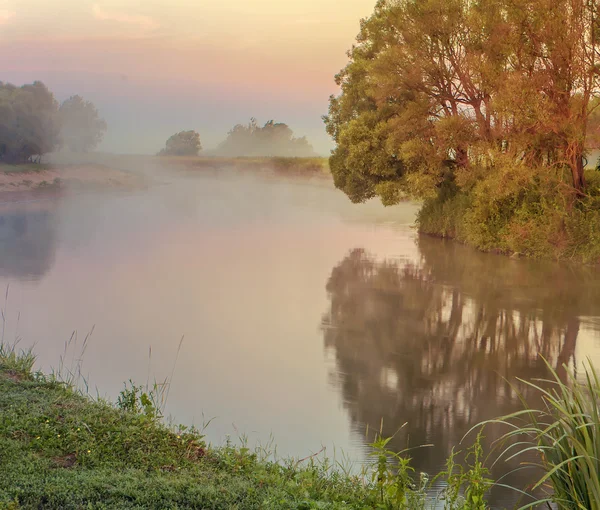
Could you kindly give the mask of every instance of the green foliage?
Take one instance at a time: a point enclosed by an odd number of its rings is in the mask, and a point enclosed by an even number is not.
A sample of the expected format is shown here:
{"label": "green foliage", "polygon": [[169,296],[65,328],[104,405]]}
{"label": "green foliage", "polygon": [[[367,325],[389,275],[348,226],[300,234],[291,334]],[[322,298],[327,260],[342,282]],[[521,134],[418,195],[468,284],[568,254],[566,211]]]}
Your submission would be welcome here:
{"label": "green foliage", "polygon": [[43,83],[37,81],[32,84],[24,85],[20,87],[0,82],[0,161],[11,163],[21,163],[25,162],[34,155],[40,156],[53,150],[57,145],[59,138],[58,105],[52,94]]}
{"label": "green foliage", "polygon": [[197,156],[202,149],[199,135],[196,131],[190,130],[188,131],[182,131],[171,136],[166,142],[165,148],[159,152],[159,156]]}
{"label": "green foliage", "polygon": [[17,350],[17,343],[11,344],[0,342],[0,371],[5,371],[19,377],[25,377],[31,374],[36,358],[32,350],[33,349],[21,350]]}
{"label": "green foliage", "polygon": [[43,164],[27,163],[29,164],[21,164],[17,165],[9,164],[0,164],[0,173],[10,174],[31,173],[37,173],[41,172],[50,168],[50,166]]}
{"label": "green foliage", "polygon": [[475,441],[468,451],[466,456],[467,468],[455,462],[455,458],[458,452],[453,451],[448,459],[445,470],[439,474],[436,480],[441,478],[446,480],[446,486],[440,498],[443,502],[445,510],[459,509],[464,510],[485,510],[489,508],[484,499],[493,485],[493,481],[488,477],[489,473],[483,462],[482,431],[479,431]]}
{"label": "green foliage", "polygon": [[[374,488],[378,496],[377,508],[388,510],[424,510],[432,507],[430,493],[438,492],[437,501],[442,502],[445,510],[488,510],[485,498],[493,485],[493,481],[488,478],[489,473],[483,462],[482,435],[480,431],[466,455],[466,466],[459,465],[455,460],[459,452],[453,450],[446,464],[446,469],[432,479],[425,473],[420,473],[418,480],[415,480],[414,470],[410,465],[410,458],[407,450],[398,453],[389,449],[388,445],[392,438],[377,436],[375,441],[370,445],[373,450],[371,454],[377,460],[371,475]],[[435,486],[444,481],[444,487],[441,492]]]}
{"label": "green foliage", "polygon": [[0,371],[0,508],[54,508],[58,509],[101,508],[157,509],[168,508],[255,509],[326,508],[330,509],[363,508],[370,498],[370,489],[357,479],[334,471],[331,466],[311,460],[305,467],[298,461],[282,465],[265,460],[268,453],[227,445],[221,449],[208,447],[199,431],[193,428],[164,426],[161,422],[155,400],[147,391],[130,383],[121,394],[116,407],[102,401],[95,402],[75,392],[71,387],[40,375],[16,378],[2,367]]}
{"label": "green foliage", "polygon": [[482,461],[483,451],[481,444],[482,437],[480,432],[477,437],[476,441],[470,449],[467,459],[470,463],[469,469],[461,474],[457,480],[451,480],[450,487],[454,487],[453,494],[455,493],[455,486],[466,487],[463,506],[464,510],[484,510],[488,508],[485,502],[485,496],[492,486],[493,482],[488,476],[489,472],[484,466]]}
{"label": "green foliage", "polygon": [[405,452],[395,452],[388,449],[387,445],[392,438],[383,438],[379,436],[370,446],[373,450],[371,456],[376,457],[376,464],[371,477],[379,496],[378,508],[384,509],[413,510],[424,509],[426,505],[428,484],[428,476],[422,474],[418,485],[413,482],[414,469],[410,465],[410,458],[405,456]]}
{"label": "green foliage", "polygon": [[286,175],[292,175],[296,174],[300,175],[307,174],[325,174],[329,173],[328,158],[316,157],[273,157],[271,158],[263,158],[262,164],[265,166],[271,167],[277,172]]}
{"label": "green foliage", "polygon": [[510,426],[510,431],[504,435],[504,441],[511,444],[504,450],[504,457],[518,457],[529,451],[539,452],[540,464],[544,472],[534,488],[550,485],[552,490],[546,501],[555,503],[559,509],[569,510],[576,509],[598,510],[600,505],[600,383],[597,372],[590,363],[585,370],[583,380],[579,380],[565,367],[561,367],[567,375],[562,377],[546,362],[552,379],[526,383],[542,396],[543,407],[526,402],[524,410],[504,417],[496,421]]}
{"label": "green foliage", "polygon": [[156,419],[163,416],[156,402],[157,400],[156,393],[151,391],[146,392],[142,386],[137,386],[130,380],[129,383],[120,393],[117,399],[116,406],[121,410],[138,414],[143,414],[151,419]]}
{"label": "green foliage", "polygon": [[63,102],[59,107],[53,95],[42,82],[36,82],[18,87],[0,82],[0,161],[7,163],[24,163],[36,155],[38,162],[41,155],[54,150],[61,145],[77,152],[87,151],[96,147],[101,140],[106,129],[106,122],[98,116],[98,112],[93,104],[76,95]]}
{"label": "green foliage", "polygon": [[[422,231],[456,238],[486,250],[513,252],[539,257],[575,258],[596,263],[600,251],[597,239],[597,186],[587,183],[584,169],[586,152],[597,145],[598,101],[600,73],[589,71],[598,52],[597,5],[583,0],[533,0],[469,2],[465,0],[379,0],[372,15],[361,22],[361,29],[346,66],[335,78],[342,92],[330,98],[329,114],[323,120],[336,145],[329,161],[335,185],[357,203],[377,196],[388,206],[408,197],[426,201],[418,221]],[[450,196],[445,188],[449,181],[456,188]]]}
{"label": "green foliage", "polygon": [[577,205],[565,219],[564,224],[565,236],[569,239],[569,244],[565,254],[566,258],[579,259],[587,262],[596,263],[600,260],[600,193],[596,190],[590,190],[590,195],[579,201]]}
{"label": "green foliage", "polygon": [[375,112],[369,112],[347,123],[340,131],[338,135],[339,146],[330,159],[330,166],[336,187],[344,191],[353,202],[362,202],[376,195],[381,196],[384,204],[397,203],[397,196],[399,192],[397,185],[398,179],[402,174],[404,168],[402,162],[386,150],[386,139],[389,130],[384,123],[378,123]]}
{"label": "green foliage", "polygon": [[464,221],[464,217],[471,205],[472,200],[469,194],[460,192],[453,179],[449,178],[444,181],[436,198],[425,200],[417,215],[417,223],[421,232],[438,236],[452,238],[462,241],[466,241],[466,235]]}
{"label": "green foliage", "polygon": [[452,185],[445,185],[435,199],[426,200],[418,214],[417,221],[421,232],[455,239],[472,245],[484,251],[497,251],[536,258],[567,259],[590,263],[598,263],[600,259],[600,190],[594,186],[589,186],[588,193],[572,202],[565,198],[556,182],[545,177],[542,171],[534,175],[508,170],[492,174],[480,180],[467,192]]}
{"label": "green foliage", "polygon": [[300,176],[327,176],[330,172],[327,158],[319,157],[281,157],[276,157],[198,157],[180,158],[168,160],[169,165],[176,165],[191,170],[208,170],[235,169],[241,172],[272,172],[283,175]]}
{"label": "green foliage", "polygon": [[[327,460],[312,456],[306,459],[271,462],[269,451],[249,449],[242,438],[242,446],[227,445],[217,448],[208,446],[198,429],[183,427],[165,427],[160,419],[162,413],[157,405],[161,398],[130,382],[119,395],[115,406],[103,401],[94,401],[78,393],[70,385],[26,371],[31,365],[31,353],[13,354],[14,349],[8,355],[10,366],[22,366],[21,377],[14,377],[9,365],[0,365],[0,508],[127,508],[302,509],[357,509],[376,508],[393,510],[429,508],[436,504],[429,495],[434,488],[430,479],[423,473],[415,483],[409,458],[388,449],[389,439],[377,438],[372,447],[376,462],[367,478],[343,472]],[[490,486],[481,462],[479,438],[473,448],[474,462],[458,475],[453,460],[449,461],[445,506],[449,510],[486,509],[483,498]]]}
{"label": "green foliage", "polygon": [[58,111],[58,115],[60,126],[60,136],[62,145],[74,152],[86,152],[94,149],[101,142],[107,127],[105,120],[101,118],[94,104],[89,101],[85,101],[81,96],[75,95],[64,101],[60,106]]}

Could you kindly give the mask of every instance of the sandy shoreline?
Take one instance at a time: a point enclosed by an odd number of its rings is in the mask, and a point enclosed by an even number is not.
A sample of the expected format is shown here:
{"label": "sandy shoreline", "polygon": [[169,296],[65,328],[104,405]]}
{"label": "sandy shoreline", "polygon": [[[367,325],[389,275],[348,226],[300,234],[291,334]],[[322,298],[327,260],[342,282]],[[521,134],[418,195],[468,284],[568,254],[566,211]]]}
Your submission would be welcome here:
{"label": "sandy shoreline", "polygon": [[131,189],[138,188],[144,185],[143,178],[134,174],[102,165],[94,164],[85,164],[81,165],[60,165],[44,166],[39,169],[29,166],[22,170],[16,171],[12,170],[6,171],[0,165],[0,195],[27,191],[31,192],[50,188],[61,189],[69,188],[80,189],[91,189],[108,188]]}

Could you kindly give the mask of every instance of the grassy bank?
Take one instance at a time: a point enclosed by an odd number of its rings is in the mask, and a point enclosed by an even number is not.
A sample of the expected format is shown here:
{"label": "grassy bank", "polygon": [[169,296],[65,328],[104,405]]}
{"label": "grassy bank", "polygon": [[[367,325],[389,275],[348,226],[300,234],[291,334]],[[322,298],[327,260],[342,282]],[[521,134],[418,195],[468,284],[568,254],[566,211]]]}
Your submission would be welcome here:
{"label": "grassy bank", "polygon": [[123,394],[119,406],[90,400],[67,386],[49,378],[32,374],[27,367],[7,369],[5,364],[0,370],[0,508],[44,508],[67,509],[94,508],[204,508],[208,509],[311,508],[363,508],[369,501],[369,490],[357,480],[332,473],[314,464],[304,467],[298,464],[280,465],[263,460],[245,448],[208,448],[198,431],[165,427],[153,414],[151,405],[141,395],[138,403],[131,392]]}
{"label": "grassy bank", "polygon": [[[152,393],[131,385],[121,393],[116,403],[93,400],[75,390],[73,386],[32,371],[34,357],[29,353],[17,353],[11,348],[0,345],[0,509],[29,508],[66,509],[95,508],[120,508],[289,509],[424,509],[433,507],[427,496],[433,485],[427,477],[414,478],[407,455],[386,451],[387,440],[379,439],[373,445],[374,459],[360,475],[351,475],[320,457],[311,456],[301,460],[271,461],[267,452],[229,445],[214,447],[207,444],[199,431],[182,427],[169,427],[164,424]],[[448,489],[439,494],[451,500],[448,509],[486,508],[483,497],[491,486],[481,461],[480,446],[475,443],[474,461],[469,469],[459,472],[454,465],[444,474]],[[473,499],[480,502],[480,506],[468,506]]]}
{"label": "grassy bank", "polygon": [[276,157],[242,157],[236,158],[214,157],[185,157],[134,155],[121,156],[101,153],[55,153],[47,156],[48,163],[11,165],[0,163],[0,192],[28,191],[51,187],[58,188],[94,189],[109,188],[131,189],[146,186],[154,170],[159,169],[169,171],[211,171],[232,170],[272,176],[308,178],[330,178],[328,159],[319,157],[310,158]]}
{"label": "grassy bank", "polygon": [[490,177],[467,189],[459,188],[452,182],[446,182],[437,196],[424,202],[417,219],[420,232],[454,239],[473,246],[481,250],[541,259],[568,260],[591,264],[600,264],[600,172],[591,169],[586,171],[587,186],[585,194],[567,199],[559,181],[540,174],[521,175],[510,173]]}
{"label": "grassy bank", "polygon": [[266,171],[282,175],[319,177],[318,176],[329,176],[329,167],[328,158],[316,157],[309,158],[291,157],[237,157],[233,158],[221,157],[177,157],[161,156],[157,159],[166,166],[171,166],[193,170],[215,170],[227,168],[243,171]]}
{"label": "grassy bank", "polygon": [[[94,400],[78,392],[72,385],[33,371],[34,355],[0,344],[0,509],[273,509],[356,509],[423,510],[442,507],[446,510],[489,510],[486,497],[494,483],[488,477],[480,435],[474,435],[463,468],[455,460],[455,453],[448,459],[446,470],[432,479],[422,473],[417,477],[410,466],[409,451],[397,453],[387,450],[388,439],[377,437],[371,446],[373,462],[367,464],[360,475],[352,475],[315,456],[280,462],[271,462],[268,452],[230,445],[214,447],[206,443],[199,430],[164,425],[154,392],[131,384],[122,391],[116,403]],[[573,376],[561,377],[550,369],[554,377],[535,386],[544,397],[544,407],[529,407],[524,401],[524,410],[489,423],[507,425],[508,432],[499,443],[499,459],[537,450],[545,473],[536,486],[551,488],[554,494],[537,501],[524,494],[522,510],[553,502],[558,509],[582,508],[600,510],[600,410],[597,405],[600,383],[593,369],[588,370],[586,382],[580,383]]]}
{"label": "grassy bank", "polygon": [[15,165],[11,164],[0,163],[0,173],[8,175],[14,174],[27,173],[36,173],[41,172],[52,168],[46,164],[28,163]]}

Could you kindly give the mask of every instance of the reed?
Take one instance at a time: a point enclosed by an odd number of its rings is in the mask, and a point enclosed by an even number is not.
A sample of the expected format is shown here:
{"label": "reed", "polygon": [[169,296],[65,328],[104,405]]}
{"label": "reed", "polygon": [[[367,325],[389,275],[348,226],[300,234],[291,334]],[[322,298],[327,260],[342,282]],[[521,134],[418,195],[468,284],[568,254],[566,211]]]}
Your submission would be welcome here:
{"label": "reed", "polygon": [[584,368],[583,378],[579,378],[565,367],[566,374],[562,377],[546,362],[550,374],[549,378],[523,382],[536,390],[541,396],[541,404],[528,402],[522,398],[524,409],[493,421],[507,425],[510,429],[500,440],[502,456],[508,460],[533,452],[538,454],[539,461],[532,463],[542,468],[543,474],[532,489],[544,489],[546,497],[521,507],[522,510],[546,503],[554,503],[558,509],[571,510],[600,510],[600,382],[596,370],[589,361]]}

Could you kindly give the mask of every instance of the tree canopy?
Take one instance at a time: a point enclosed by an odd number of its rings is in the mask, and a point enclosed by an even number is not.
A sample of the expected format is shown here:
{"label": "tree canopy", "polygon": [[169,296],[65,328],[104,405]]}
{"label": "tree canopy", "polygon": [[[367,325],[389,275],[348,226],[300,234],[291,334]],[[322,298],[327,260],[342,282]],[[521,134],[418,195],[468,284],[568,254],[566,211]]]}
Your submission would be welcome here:
{"label": "tree canopy", "polygon": [[[586,244],[594,235],[590,213],[598,207],[588,199],[598,186],[589,187],[585,176],[586,152],[598,145],[599,67],[599,15],[597,3],[584,0],[379,0],[371,17],[363,20],[356,43],[349,52],[349,64],[335,77],[342,93],[330,99],[329,114],[324,118],[327,130],[337,144],[329,161],[335,183],[356,203],[377,196],[388,206],[407,196],[445,204],[444,215],[450,212],[449,200],[460,197],[462,201],[453,203],[459,225],[429,231],[459,237],[480,247],[524,251],[531,249],[530,234],[551,222],[555,245],[563,257],[569,252],[561,235],[572,236],[564,222],[579,210],[588,231],[580,234]],[[527,237],[523,243],[512,243],[518,236]]]}
{"label": "tree canopy", "polygon": [[37,81],[31,84],[24,85],[20,87],[0,82],[0,161],[13,163],[25,161],[33,155],[40,155],[52,151],[58,143],[60,126],[57,118],[58,104],[53,95],[43,83]]}
{"label": "tree canopy", "polygon": [[584,166],[588,122],[600,93],[598,83],[597,4],[585,0],[379,0],[372,16],[362,22],[357,42],[349,52],[350,62],[335,78],[342,91],[340,96],[331,98],[326,127],[338,146],[331,159],[336,184],[358,202],[378,194],[386,203],[394,203],[403,194],[430,196],[451,174],[460,186],[470,186],[483,175],[510,165],[530,168],[543,167],[553,173],[568,172],[572,187],[580,193],[585,187]]}
{"label": "tree canopy", "polygon": [[295,138],[291,128],[286,124],[271,120],[265,123],[262,127],[257,124],[256,119],[252,118],[248,125],[237,124],[228,132],[228,136],[219,146],[216,151],[218,155],[235,157],[244,156],[268,156],[311,157],[316,155],[306,137]]}
{"label": "tree canopy", "polygon": [[166,142],[165,148],[160,151],[158,155],[183,156],[197,156],[202,149],[202,147],[199,134],[193,130],[181,131],[171,136]]}
{"label": "tree canopy", "polygon": [[84,100],[80,95],[75,95],[64,101],[59,108],[60,135],[62,145],[74,152],[85,152],[95,149],[102,139],[107,128],[107,125],[104,119],[100,118],[98,111],[92,102]]}

